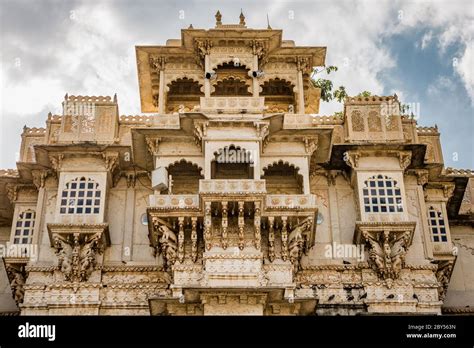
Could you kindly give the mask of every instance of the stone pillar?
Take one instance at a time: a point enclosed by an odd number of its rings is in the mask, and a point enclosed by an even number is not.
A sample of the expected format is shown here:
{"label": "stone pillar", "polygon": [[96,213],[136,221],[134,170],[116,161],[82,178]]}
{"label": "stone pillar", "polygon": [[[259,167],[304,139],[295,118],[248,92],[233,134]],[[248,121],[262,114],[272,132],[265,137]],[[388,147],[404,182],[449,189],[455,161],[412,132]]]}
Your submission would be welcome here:
{"label": "stone pillar", "polygon": [[254,223],[254,244],[256,249],[260,251],[261,245],[261,230],[260,232],[261,226],[260,227],[261,221],[261,213],[260,202],[255,202]]}
{"label": "stone pillar", "polygon": [[298,71],[298,81],[297,79],[298,87],[298,106],[297,111],[299,114],[303,114],[305,113],[304,98],[303,78],[302,70],[300,68]]}
{"label": "stone pillar", "polygon": [[288,259],[288,238],[287,223],[287,219],[286,215],[281,217],[282,221],[281,238],[282,241],[281,246],[281,257],[284,262]]}
{"label": "stone pillar", "polygon": [[180,263],[184,262],[185,253],[184,252],[184,217],[178,217],[179,232],[178,233],[178,260]]}
{"label": "stone pillar", "polygon": [[[206,98],[210,97],[211,91],[210,79],[205,78],[204,81],[204,88],[205,96]],[[210,59],[209,54],[206,54],[205,57],[205,73],[209,72],[210,70]]]}
{"label": "stone pillar", "polygon": [[[257,77],[253,77],[252,80],[252,96],[254,97],[258,97],[259,95],[259,85]],[[258,71],[258,56],[255,54],[254,53],[253,60],[253,69],[254,71]]]}
{"label": "stone pillar", "polygon": [[244,245],[244,224],[245,226],[244,217],[244,202],[239,200],[238,205],[238,224],[239,232],[238,230],[239,242],[239,249],[243,251]]}
{"label": "stone pillar", "polygon": [[224,201],[222,203],[222,237],[221,244],[223,249],[226,249],[228,245],[227,233],[228,225],[228,202]]}
{"label": "stone pillar", "polygon": [[275,245],[274,240],[275,242],[274,223],[274,217],[270,216],[271,217],[268,217],[269,228],[268,243],[268,257],[271,263],[272,262],[273,262],[275,258]]}
{"label": "stone pillar", "polygon": [[159,114],[164,114],[166,113],[165,104],[165,97],[164,99],[165,93],[165,77],[164,73],[165,65],[165,58],[161,57],[160,61],[159,72],[159,98],[158,102],[159,106]]}
{"label": "stone pillar", "polygon": [[123,236],[122,255],[122,261],[131,261],[132,257],[133,239],[134,224],[135,208],[135,189],[134,185],[130,185],[126,191],[125,211],[124,222]]}
{"label": "stone pillar", "polygon": [[205,202],[205,207],[204,228],[204,237],[205,245],[207,250],[210,250],[212,245],[211,241],[212,237],[212,227],[211,206],[211,202]]}

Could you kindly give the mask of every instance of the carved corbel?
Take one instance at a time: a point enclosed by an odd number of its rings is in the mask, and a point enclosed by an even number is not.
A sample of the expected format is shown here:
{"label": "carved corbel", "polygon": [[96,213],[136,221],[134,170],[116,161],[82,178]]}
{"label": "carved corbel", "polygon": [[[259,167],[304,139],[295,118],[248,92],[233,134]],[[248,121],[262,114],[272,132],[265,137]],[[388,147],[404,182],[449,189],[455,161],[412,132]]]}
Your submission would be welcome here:
{"label": "carved corbel", "polygon": [[345,151],[343,155],[343,159],[344,161],[350,168],[355,169],[357,168],[359,164],[359,160],[361,156],[360,152],[356,151]]}
{"label": "carved corbel", "polygon": [[[171,225],[164,220],[155,216],[152,219],[152,229],[150,237],[150,244],[154,249],[154,256],[162,254],[165,267],[169,272],[172,266],[178,258],[178,238],[177,234],[172,230]],[[184,258],[184,245],[183,243],[180,251],[179,252]],[[183,241],[184,244],[184,234],[182,235]]]}
{"label": "carved corbel", "polygon": [[[102,254],[109,243],[106,232],[106,225],[90,225],[89,228],[85,224],[75,230],[72,226],[63,226],[56,224],[49,224],[48,227],[51,234],[52,245],[58,258],[58,266],[59,270],[64,276],[65,280],[73,282],[83,282],[87,281],[92,272],[98,268],[97,254]],[[89,231],[84,231],[84,229],[89,229]],[[55,230],[59,232],[51,232]],[[67,230],[72,232],[65,232]]]}
{"label": "carved corbel", "polygon": [[398,278],[405,263],[405,259],[407,251],[412,241],[415,223],[407,223],[396,226],[374,226],[370,224],[366,225],[363,223],[357,223],[358,234],[356,238],[367,245],[369,250],[369,264],[381,279],[385,280],[387,287],[391,287],[394,280]]}
{"label": "carved corbel", "polygon": [[404,170],[411,164],[412,155],[411,152],[401,151],[399,153],[399,161],[401,169]]}
{"label": "carved corbel", "polygon": [[443,194],[445,198],[449,200],[453,195],[454,193],[455,188],[455,184],[444,184],[443,187]]}
{"label": "carved corbel", "polygon": [[6,187],[7,192],[7,196],[9,200],[12,204],[17,200],[18,196],[19,186],[15,184],[7,184]]}
{"label": "carved corbel", "polygon": [[12,293],[12,295],[17,305],[23,302],[24,296],[24,286],[26,281],[27,275],[24,264],[14,264],[6,263],[6,270]]}
{"label": "carved corbel", "polygon": [[427,184],[429,180],[429,171],[427,170],[417,170],[416,169],[415,174],[417,178],[417,184],[423,186]]}
{"label": "carved corbel", "polygon": [[153,56],[151,57],[150,58],[150,62],[149,60],[150,66],[151,68],[156,71],[164,70],[165,69],[166,57],[158,56]]}
{"label": "carved corbel", "polygon": [[456,260],[448,260],[444,261],[438,261],[438,268],[436,272],[436,277],[439,284],[438,293],[440,301],[444,301],[447,291],[451,276],[453,271],[454,265]]}
{"label": "carved corbel", "polygon": [[32,170],[33,183],[36,187],[39,191],[39,189],[44,187],[46,182],[47,177],[51,175],[53,173],[49,170]]}
{"label": "carved corbel", "polygon": [[64,155],[62,154],[57,154],[53,155],[49,155],[49,158],[51,165],[52,168],[56,174],[61,170],[62,165],[62,161],[64,157]]}
{"label": "carved corbel", "polygon": [[314,137],[304,137],[304,141],[305,149],[306,153],[311,156],[318,147],[318,137],[316,136],[312,136]]}
{"label": "carved corbel", "polygon": [[147,148],[151,156],[157,156],[158,154],[159,145],[162,139],[159,137],[146,137],[146,142]]}

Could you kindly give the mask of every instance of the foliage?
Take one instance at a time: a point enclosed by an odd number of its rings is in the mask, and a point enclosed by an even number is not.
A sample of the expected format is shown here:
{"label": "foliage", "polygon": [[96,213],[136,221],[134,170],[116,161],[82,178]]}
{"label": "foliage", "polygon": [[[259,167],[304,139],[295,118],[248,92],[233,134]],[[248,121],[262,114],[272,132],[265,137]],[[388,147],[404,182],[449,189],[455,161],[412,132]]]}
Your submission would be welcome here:
{"label": "foliage", "polygon": [[[321,89],[321,99],[326,102],[328,102],[335,98],[340,103],[347,95],[346,91],[344,86],[339,86],[333,93],[333,84],[331,80],[319,78],[317,79],[311,79],[314,86]],[[315,69],[312,76],[324,70],[325,70],[328,75],[332,72],[335,72],[339,69],[335,66],[329,66],[319,71]]]}

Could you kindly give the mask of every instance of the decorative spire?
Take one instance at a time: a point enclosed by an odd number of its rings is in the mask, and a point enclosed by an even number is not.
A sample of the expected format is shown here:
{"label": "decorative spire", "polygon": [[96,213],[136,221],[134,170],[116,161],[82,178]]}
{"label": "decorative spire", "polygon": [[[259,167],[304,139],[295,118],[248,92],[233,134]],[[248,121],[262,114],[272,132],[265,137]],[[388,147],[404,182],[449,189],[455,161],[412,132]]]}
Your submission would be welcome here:
{"label": "decorative spire", "polygon": [[267,14],[267,28],[268,30],[272,30],[271,26],[270,25],[268,13]]}
{"label": "decorative spire", "polygon": [[240,19],[239,25],[244,26],[246,25],[245,21],[245,17],[242,11],[242,10],[241,8],[241,12],[239,17]]}
{"label": "decorative spire", "polygon": [[188,28],[189,29],[194,29],[192,24],[190,24]]}
{"label": "decorative spire", "polygon": [[222,25],[222,16],[219,10],[218,10],[215,16],[216,20],[216,26]]}

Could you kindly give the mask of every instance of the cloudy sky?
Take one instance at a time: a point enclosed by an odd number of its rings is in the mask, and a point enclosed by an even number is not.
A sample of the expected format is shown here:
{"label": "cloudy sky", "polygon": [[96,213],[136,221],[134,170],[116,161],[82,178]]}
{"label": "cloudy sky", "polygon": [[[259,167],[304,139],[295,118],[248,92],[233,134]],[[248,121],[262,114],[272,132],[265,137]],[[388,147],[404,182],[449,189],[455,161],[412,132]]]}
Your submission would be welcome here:
{"label": "cloudy sky", "polygon": [[[134,45],[163,45],[168,38],[179,38],[181,29],[193,24],[194,28],[209,28],[215,25],[214,13],[219,9],[223,16],[223,23],[237,23],[241,7],[246,15],[247,26],[253,28],[266,28],[267,14],[274,29],[283,29],[283,38],[295,40],[297,45],[327,46],[327,64],[339,66],[339,71],[330,75],[336,86],[344,85],[351,96],[367,89],[375,94],[398,94],[402,102],[410,104],[417,114],[419,124],[425,126],[437,125],[441,130],[445,165],[461,168],[474,168],[473,124],[474,114],[474,4],[473,0],[445,1],[397,1],[375,0],[355,1],[351,0],[331,1],[224,1],[90,0],[0,0],[0,168],[14,168],[23,125],[43,127],[48,112],[59,113],[65,93],[87,95],[118,95],[120,114],[140,114]],[[342,105],[322,103],[321,114],[331,114],[342,109]]]}

